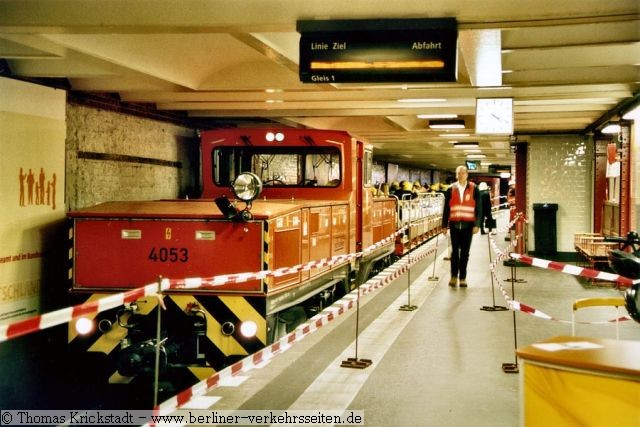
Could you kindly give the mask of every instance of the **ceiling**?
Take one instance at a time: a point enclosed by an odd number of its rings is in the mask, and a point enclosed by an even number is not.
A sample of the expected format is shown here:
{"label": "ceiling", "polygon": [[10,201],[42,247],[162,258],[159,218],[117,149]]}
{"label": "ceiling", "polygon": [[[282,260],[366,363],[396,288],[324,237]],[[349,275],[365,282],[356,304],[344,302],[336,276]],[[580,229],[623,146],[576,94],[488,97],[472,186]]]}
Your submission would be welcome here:
{"label": "ceiling", "polygon": [[[157,109],[184,113],[190,117],[243,126],[266,123],[347,130],[374,144],[375,159],[424,168],[453,169],[469,155],[450,141],[478,141],[484,163],[513,164],[509,140],[526,140],[530,134],[581,133],[608,112],[637,95],[640,84],[640,6],[637,0],[546,0],[524,1],[501,0],[363,1],[325,0],[316,2],[289,0],[94,0],[40,0],[36,1],[2,0],[0,4],[0,55],[5,67],[3,74],[29,78],[65,78],[72,90],[116,94],[125,102],[154,104]],[[458,25],[458,80],[452,83],[319,84],[299,82],[297,20],[421,18],[456,17]],[[475,98],[507,97],[514,98],[515,135],[475,135]],[[416,114],[452,113],[465,120],[467,136],[451,136],[449,132],[431,130]],[[398,102],[406,98],[430,100],[419,102]]]}

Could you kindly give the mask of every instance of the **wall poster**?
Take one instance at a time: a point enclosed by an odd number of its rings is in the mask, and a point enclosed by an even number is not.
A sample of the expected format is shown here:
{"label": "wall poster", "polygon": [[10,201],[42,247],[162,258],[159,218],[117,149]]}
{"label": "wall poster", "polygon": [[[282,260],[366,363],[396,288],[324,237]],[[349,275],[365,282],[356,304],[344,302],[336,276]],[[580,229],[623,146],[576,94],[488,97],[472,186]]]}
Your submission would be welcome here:
{"label": "wall poster", "polygon": [[41,288],[45,229],[64,219],[66,210],[64,201],[65,175],[65,143],[66,131],[65,114],[66,92],[16,80],[0,78],[0,168],[0,280],[0,325],[7,324],[38,314],[40,310],[40,292]]}

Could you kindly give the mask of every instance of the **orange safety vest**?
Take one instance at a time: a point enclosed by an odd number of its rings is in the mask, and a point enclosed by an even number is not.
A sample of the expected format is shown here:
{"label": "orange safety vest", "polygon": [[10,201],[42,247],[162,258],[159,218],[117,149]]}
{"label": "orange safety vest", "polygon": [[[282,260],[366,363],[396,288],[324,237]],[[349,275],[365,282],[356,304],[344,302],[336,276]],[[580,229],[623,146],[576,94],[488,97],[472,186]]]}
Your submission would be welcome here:
{"label": "orange safety vest", "polygon": [[450,211],[449,222],[461,222],[459,221],[475,222],[475,210],[476,202],[473,196],[474,192],[474,185],[472,182],[468,182],[463,195],[463,200],[460,200],[460,195],[457,184],[451,187]]}

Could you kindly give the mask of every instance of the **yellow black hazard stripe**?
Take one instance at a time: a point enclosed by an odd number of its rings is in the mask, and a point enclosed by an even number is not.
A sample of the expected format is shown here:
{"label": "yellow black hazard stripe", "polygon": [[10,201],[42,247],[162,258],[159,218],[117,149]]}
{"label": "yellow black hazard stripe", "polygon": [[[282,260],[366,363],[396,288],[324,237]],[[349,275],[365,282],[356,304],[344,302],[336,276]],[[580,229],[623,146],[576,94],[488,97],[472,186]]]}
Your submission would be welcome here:
{"label": "yellow black hazard stripe", "polygon": [[[188,332],[172,330],[172,326],[188,317],[187,307],[195,305],[204,312],[207,321],[206,338],[203,344],[207,362],[213,369],[218,370],[226,366],[229,360],[248,355],[264,347],[267,343],[266,303],[264,297],[254,297],[235,295],[207,295],[171,294],[165,296],[163,300],[166,308],[161,314],[164,329],[168,329],[168,336]],[[112,321],[112,327],[108,332],[102,333],[98,331],[88,336],[78,336],[75,330],[75,322],[69,323],[68,340],[75,351],[100,352],[110,356],[115,367],[115,353],[128,331],[117,323],[117,309],[98,314],[90,315],[96,322],[101,319],[108,319]],[[158,298],[145,298],[137,301],[138,309],[135,314],[145,316],[154,313],[158,306]],[[241,333],[241,324],[246,321],[253,321],[258,328],[255,337],[244,337]],[[227,335],[222,332],[222,325],[228,322],[233,326],[233,332]],[[104,294],[93,294],[85,302],[89,302],[104,297]]]}
{"label": "yellow black hazard stripe", "polygon": [[[210,296],[206,295],[179,295],[171,294],[165,302],[168,310],[179,310],[183,312],[188,305],[196,304],[205,314],[207,323],[205,352],[207,356],[207,362],[216,370],[225,367],[230,358],[235,359],[246,356],[264,347],[267,343],[266,305],[264,297],[250,297],[235,295]],[[257,327],[257,334],[253,337],[244,337],[241,333],[240,327],[242,322],[253,321]],[[222,325],[229,322],[234,326],[233,333],[226,335],[222,332]]]}

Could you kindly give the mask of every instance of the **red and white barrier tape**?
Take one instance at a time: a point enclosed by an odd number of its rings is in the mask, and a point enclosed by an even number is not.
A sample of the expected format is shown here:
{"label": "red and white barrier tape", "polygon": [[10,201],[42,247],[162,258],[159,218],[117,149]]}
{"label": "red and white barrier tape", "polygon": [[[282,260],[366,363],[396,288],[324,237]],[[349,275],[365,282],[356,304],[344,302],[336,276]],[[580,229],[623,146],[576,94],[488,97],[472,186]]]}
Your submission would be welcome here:
{"label": "red and white barrier tape", "polygon": [[90,314],[95,314],[123,305],[123,304],[133,302],[142,297],[156,295],[160,292],[169,288],[169,282],[164,280],[159,283],[153,283],[143,287],[120,293],[107,296],[97,300],[82,304],[31,317],[26,319],[9,324],[0,326],[0,342],[59,325]]}
{"label": "red and white barrier tape", "polygon": [[640,280],[635,280],[616,274],[601,271],[593,269],[584,268],[577,266],[528,256],[516,253],[511,253],[510,257],[519,261],[537,267],[554,270],[569,274],[588,278],[614,282],[624,287],[629,287],[636,283],[640,283]]}
{"label": "red and white barrier tape", "polygon": [[591,325],[598,324],[604,324],[613,323],[617,321],[626,321],[632,319],[628,316],[623,316],[613,319],[602,321],[575,321],[563,319],[548,315],[548,314],[536,308],[512,299],[504,289],[494,270],[491,273],[498,284],[501,292],[507,303],[508,308],[513,311],[517,311],[543,319],[555,321],[561,323],[570,324],[574,323],[579,324],[587,324]]}
{"label": "red and white barrier tape", "polygon": [[219,385],[222,380],[250,370],[260,363],[269,360],[277,354],[285,351],[294,344],[355,306],[358,293],[362,296],[385,286],[400,277],[416,263],[437,251],[437,245],[433,248],[427,249],[426,247],[406,256],[371,279],[341,299],[312,318],[306,323],[297,327],[296,330],[283,337],[276,342],[218,372],[160,404],[155,410],[161,414],[165,414],[184,406],[192,399],[205,393]]}
{"label": "red and white barrier tape", "polygon": [[[547,320],[551,320],[562,323],[595,324],[605,324],[620,321],[632,320],[627,316],[623,316],[618,318],[600,322],[574,321],[557,318],[549,315],[536,308],[520,302],[511,298],[504,288],[501,281],[497,276],[496,271],[497,264],[504,259],[511,258],[518,260],[537,267],[552,269],[560,272],[592,278],[596,278],[604,280],[615,281],[620,284],[631,286],[635,281],[622,276],[612,274],[551,261],[530,257],[516,253],[510,251],[517,246],[517,240],[522,236],[516,235],[514,240],[510,242],[509,249],[502,252],[498,247],[495,240],[490,237],[490,241],[493,248],[497,255],[495,259],[490,266],[492,276],[497,283],[501,293],[505,300],[509,309],[513,311],[519,311],[532,316]],[[509,225],[508,230],[520,219],[526,222],[526,218],[519,212]]]}

